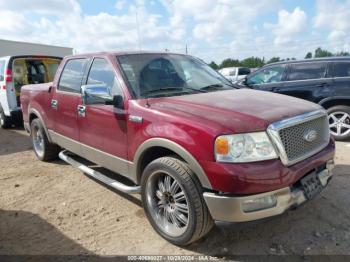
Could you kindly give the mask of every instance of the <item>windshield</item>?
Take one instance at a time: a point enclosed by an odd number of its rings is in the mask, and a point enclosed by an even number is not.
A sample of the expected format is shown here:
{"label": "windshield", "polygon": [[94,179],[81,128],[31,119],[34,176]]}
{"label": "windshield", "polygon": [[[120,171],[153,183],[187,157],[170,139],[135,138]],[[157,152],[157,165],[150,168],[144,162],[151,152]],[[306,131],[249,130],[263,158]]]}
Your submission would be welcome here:
{"label": "windshield", "polygon": [[130,90],[136,98],[160,97],[181,95],[193,93],[206,92],[229,89],[233,88],[232,84],[222,76],[203,62],[193,57],[184,55],[164,54],[131,54],[129,55],[122,55],[117,57],[119,63],[126,79]]}

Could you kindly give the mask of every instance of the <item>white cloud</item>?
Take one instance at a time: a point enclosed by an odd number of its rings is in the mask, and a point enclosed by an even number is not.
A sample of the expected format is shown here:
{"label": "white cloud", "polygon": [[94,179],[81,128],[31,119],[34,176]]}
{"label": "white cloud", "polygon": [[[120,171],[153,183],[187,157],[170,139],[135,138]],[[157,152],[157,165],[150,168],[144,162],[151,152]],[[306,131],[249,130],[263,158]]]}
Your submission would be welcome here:
{"label": "white cloud", "polygon": [[325,29],[329,30],[328,39],[332,42],[346,40],[350,29],[350,19],[349,21],[350,13],[350,0],[340,2],[335,0],[318,0],[316,5],[317,13],[314,19],[314,25],[316,29]]}
{"label": "white cloud", "polygon": [[[0,2],[0,16],[3,20],[0,24],[0,34],[2,38],[23,41],[27,41],[68,46],[74,47],[79,52],[108,50],[135,49],[139,47],[137,30],[136,13],[137,12],[141,43],[145,49],[150,47],[162,49],[172,47],[174,41],[182,38],[183,34],[180,28],[174,30],[168,25],[164,25],[159,22],[161,16],[156,14],[152,14],[147,11],[142,0],[137,0],[136,5],[130,5],[124,14],[120,15],[114,15],[106,13],[99,13],[95,15],[86,15],[82,13],[80,6],[76,0],[61,1],[55,0],[35,0],[31,1],[32,6],[28,4],[28,1],[20,0],[12,0],[10,5],[7,6]],[[50,14],[50,16],[39,16],[39,19],[32,19],[32,14]],[[29,7],[24,13],[23,6]],[[38,6],[45,6],[40,8],[35,8]],[[2,6],[6,11],[2,11]],[[63,3],[61,6],[57,3]]]}
{"label": "white cloud", "polygon": [[120,0],[115,3],[115,8],[119,10],[125,9],[124,8],[126,4],[126,1],[124,0]]}
{"label": "white cloud", "polygon": [[278,16],[278,20],[277,24],[273,24],[265,23],[264,27],[271,30],[275,36],[274,43],[277,45],[282,45],[291,42],[294,37],[297,36],[306,29],[307,25],[307,16],[305,12],[298,7],[291,13],[285,10],[279,11]]}
{"label": "white cloud", "polygon": [[259,1],[247,0],[238,0],[234,1],[224,0],[185,0],[161,0],[168,10],[171,15],[171,25],[174,27],[189,27],[193,22],[193,36],[195,39],[204,40],[208,42],[219,41],[228,38],[244,41],[250,38],[250,32],[255,28],[252,24],[257,17],[275,8],[278,4],[276,0],[263,0]]}

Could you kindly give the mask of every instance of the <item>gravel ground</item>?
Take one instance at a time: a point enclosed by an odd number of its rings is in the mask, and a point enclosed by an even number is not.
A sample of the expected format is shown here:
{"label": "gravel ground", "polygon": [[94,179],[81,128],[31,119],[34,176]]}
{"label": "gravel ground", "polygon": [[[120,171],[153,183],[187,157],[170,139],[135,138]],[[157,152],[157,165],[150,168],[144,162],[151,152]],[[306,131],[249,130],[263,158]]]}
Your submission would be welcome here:
{"label": "gravel ground", "polygon": [[317,198],[296,210],[268,220],[245,224],[232,224],[228,226],[215,227],[206,238],[185,248],[181,248],[168,243],[156,234],[148,222],[143,211],[139,197],[130,196],[113,191],[90,179],[79,171],[61,161],[46,163],[38,161],[32,151],[28,136],[24,130],[0,130],[0,254],[51,254],[70,255],[77,254],[122,255],[148,254],[155,255],[184,255],[195,254],[221,256],[251,254],[255,255],[278,254],[292,254],[296,255],[313,254],[337,254],[350,255],[350,143],[337,143],[337,150],[335,176],[329,186]]}

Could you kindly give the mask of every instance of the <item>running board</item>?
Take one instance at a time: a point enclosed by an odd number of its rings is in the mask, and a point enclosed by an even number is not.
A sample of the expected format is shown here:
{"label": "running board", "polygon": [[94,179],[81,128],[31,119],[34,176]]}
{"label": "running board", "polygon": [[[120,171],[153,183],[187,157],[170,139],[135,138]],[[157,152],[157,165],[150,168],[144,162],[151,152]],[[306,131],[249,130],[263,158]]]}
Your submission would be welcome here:
{"label": "running board", "polygon": [[128,194],[137,194],[141,192],[141,190],[140,186],[128,186],[110,178],[97,171],[96,171],[81,163],[77,161],[71,157],[67,155],[68,151],[64,150],[59,153],[59,158],[88,175],[113,188]]}

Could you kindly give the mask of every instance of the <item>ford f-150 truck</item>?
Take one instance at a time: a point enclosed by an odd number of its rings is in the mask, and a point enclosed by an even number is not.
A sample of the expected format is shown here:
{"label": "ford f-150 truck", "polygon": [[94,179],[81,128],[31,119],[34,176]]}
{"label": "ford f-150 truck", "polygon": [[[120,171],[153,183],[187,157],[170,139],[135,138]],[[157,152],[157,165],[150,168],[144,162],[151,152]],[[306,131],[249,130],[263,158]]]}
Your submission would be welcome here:
{"label": "ford f-150 truck", "polygon": [[[177,245],[185,245],[197,240],[209,232],[215,221],[232,222],[242,222],[256,220],[277,215],[296,207],[313,198],[327,185],[332,175],[335,144],[329,133],[327,114],[319,105],[296,98],[261,91],[236,89],[231,83],[199,59],[191,56],[171,53],[121,52],[69,56],[63,60],[52,83],[29,85],[22,87],[21,102],[25,127],[30,133],[35,153],[40,160],[49,161],[59,157],[95,179],[123,192],[141,194],[144,210],[151,224],[162,237]],[[92,168],[82,158],[120,175],[111,176]],[[117,177],[127,177],[123,183]]]}

